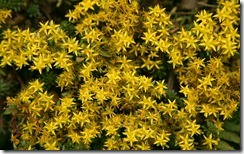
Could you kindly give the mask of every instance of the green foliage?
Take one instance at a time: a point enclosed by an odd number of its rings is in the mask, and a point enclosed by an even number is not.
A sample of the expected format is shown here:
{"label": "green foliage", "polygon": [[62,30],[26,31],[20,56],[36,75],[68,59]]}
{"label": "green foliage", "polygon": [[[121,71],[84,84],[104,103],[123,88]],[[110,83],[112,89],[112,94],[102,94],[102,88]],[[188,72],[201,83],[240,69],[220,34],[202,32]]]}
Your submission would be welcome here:
{"label": "green foliage", "polygon": [[2,98],[10,94],[11,91],[15,85],[13,82],[6,82],[4,79],[0,78],[0,98]]}
{"label": "green foliage", "polygon": [[28,8],[27,11],[30,17],[36,18],[37,17],[41,16],[41,12],[39,8],[39,5],[37,4],[31,3]]}
{"label": "green foliage", "polygon": [[218,150],[237,150],[234,148],[228,143],[226,141],[220,140],[218,143],[218,147],[217,145]]}
{"label": "green foliage", "polygon": [[224,130],[226,131],[221,131],[219,135],[220,138],[234,143],[239,144],[240,144],[240,135],[236,133],[230,131]]}
{"label": "green foliage", "polygon": [[24,3],[23,0],[0,0],[0,9],[8,9],[16,11],[18,11],[22,8],[21,7],[23,4]]}
{"label": "green foliage", "polygon": [[235,124],[237,123],[232,122],[232,120],[228,121],[226,121],[223,126],[226,130],[233,132],[240,133],[241,129],[240,124]]}
{"label": "green foliage", "polygon": [[234,115],[233,114],[233,119],[228,120],[224,122],[223,126],[224,130],[219,133],[219,136],[220,140],[217,148],[220,150],[240,150],[240,146],[241,138],[240,139],[241,127],[240,122],[239,123],[238,119],[240,120],[240,107]]}
{"label": "green foliage", "polygon": [[84,145],[76,143],[74,143],[70,140],[69,140],[65,142],[62,147],[62,150],[86,150],[84,147]]}
{"label": "green foliage", "polygon": [[45,83],[44,88],[45,89],[49,89],[53,88],[57,86],[56,79],[58,75],[58,73],[52,70],[48,71],[44,71],[43,74],[39,75],[41,76],[39,77],[41,82]]}
{"label": "green foliage", "polygon": [[62,20],[64,21],[61,21],[60,26],[60,28],[64,30],[69,36],[75,36],[75,28],[74,24],[73,24],[70,22],[66,20]]}

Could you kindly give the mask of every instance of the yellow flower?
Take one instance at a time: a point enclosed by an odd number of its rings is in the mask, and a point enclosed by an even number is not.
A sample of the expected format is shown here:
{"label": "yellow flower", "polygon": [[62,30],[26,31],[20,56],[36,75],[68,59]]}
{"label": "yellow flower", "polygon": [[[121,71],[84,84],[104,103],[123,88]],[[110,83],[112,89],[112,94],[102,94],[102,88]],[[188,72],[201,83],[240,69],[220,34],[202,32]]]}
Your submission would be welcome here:
{"label": "yellow flower", "polygon": [[74,112],[72,113],[73,115],[71,119],[72,122],[80,124],[82,127],[85,123],[89,123],[90,122],[89,117],[90,116],[85,113],[80,111],[77,113]]}
{"label": "yellow flower", "polygon": [[92,138],[95,137],[93,132],[94,130],[93,129],[83,128],[85,129],[81,132],[82,136],[82,137],[84,144],[87,144],[91,143]]}
{"label": "yellow flower", "polygon": [[177,108],[177,105],[176,107],[175,102],[176,100],[171,101],[171,100],[168,99],[169,103],[167,104],[163,104],[162,109],[162,111],[164,115],[167,114],[171,117],[172,117],[172,116],[173,110],[174,112]]}
{"label": "yellow flower", "polygon": [[41,116],[40,113],[41,110],[43,110],[43,108],[39,106],[35,103],[31,103],[29,106],[29,111],[33,117],[40,116]]}
{"label": "yellow flower", "polygon": [[64,128],[62,127],[64,123],[65,125],[68,121],[69,123],[69,117],[71,116],[58,115],[60,116],[54,117],[55,121],[57,124],[57,126],[58,124],[60,128]]}
{"label": "yellow flower", "polygon": [[193,121],[191,121],[187,120],[188,125],[186,125],[186,129],[191,132],[191,136],[192,138],[194,134],[200,134],[201,132],[200,128],[199,130],[200,126],[199,124],[196,124],[196,119]]}
{"label": "yellow flower", "polygon": [[70,131],[69,132],[67,136],[71,138],[73,143],[78,143],[78,145],[81,141],[81,136],[77,133],[72,130]]}
{"label": "yellow flower", "polygon": [[222,40],[223,44],[222,48],[224,49],[222,53],[225,54],[233,56],[237,51],[237,44],[236,46],[237,43],[232,41],[229,39],[226,39]]}
{"label": "yellow flower", "polygon": [[57,28],[58,30],[59,25],[53,23],[55,22],[52,20],[50,21],[49,22],[49,29],[48,27],[49,31],[49,34],[55,32],[56,32]]}
{"label": "yellow flower", "polygon": [[169,51],[169,47],[172,46],[172,42],[171,44],[168,40],[168,38],[164,39],[166,40],[160,39],[160,40],[155,42],[156,46],[155,50],[157,51],[161,50],[161,52],[165,52],[169,54],[170,52]]}
{"label": "yellow flower", "polygon": [[156,42],[157,37],[156,36],[156,32],[153,32],[153,34],[149,28],[147,32],[144,32],[144,36],[146,37],[142,37],[143,41],[144,39],[146,44],[150,42],[153,42],[151,43]]}
{"label": "yellow flower", "polygon": [[28,103],[31,97],[32,97],[33,91],[29,90],[24,90],[19,93],[19,97],[22,102]]}
{"label": "yellow flower", "polygon": [[48,26],[49,22],[48,20],[47,22],[43,24],[44,23],[40,23],[41,27],[39,30],[39,32],[43,32],[42,31],[47,35],[48,34],[49,24]]}
{"label": "yellow flower", "polygon": [[53,107],[55,103],[53,100],[53,95],[48,95],[46,90],[44,93],[39,92],[38,95],[39,93],[38,103],[42,105],[44,108],[44,112],[48,110],[49,108],[49,110],[53,110]]}
{"label": "yellow flower", "polygon": [[59,128],[57,126],[57,123],[55,122],[46,122],[48,123],[44,122],[45,124],[44,128],[50,133],[53,133],[51,134],[56,135],[55,130],[55,129]]}
{"label": "yellow flower", "polygon": [[31,66],[31,69],[34,70],[38,70],[41,75],[42,73],[42,68],[43,70],[46,66],[46,62],[45,64],[44,58],[42,54],[40,54],[39,57],[35,57],[33,63],[34,61],[34,65],[36,66]]}
{"label": "yellow flower", "polygon": [[167,87],[164,82],[164,80],[160,81],[162,82],[156,81],[156,86],[154,86],[154,88],[160,95],[161,97],[161,95],[166,96],[166,93]]}
{"label": "yellow flower", "polygon": [[83,102],[90,101],[94,98],[91,96],[95,95],[89,91],[91,89],[87,88],[83,88],[79,90],[79,99]]}
{"label": "yellow flower", "polygon": [[146,16],[146,20],[147,18],[146,22],[144,22],[145,25],[150,28],[153,28],[153,25],[158,23],[154,20],[156,19],[150,16]]}
{"label": "yellow flower", "polygon": [[83,68],[81,70],[80,68],[80,73],[81,77],[88,78],[90,77],[92,71],[98,70],[95,68],[94,67],[93,63],[88,63],[90,64],[85,65],[87,64],[83,64]]}
{"label": "yellow flower", "polygon": [[156,101],[154,99],[153,101],[151,97],[149,97],[143,96],[143,100],[140,102],[138,103],[142,105],[142,109],[147,109],[145,110],[152,108],[156,109],[155,108]]}
{"label": "yellow flower", "polygon": [[22,69],[23,64],[24,66],[29,65],[27,61],[27,57],[24,55],[22,54],[14,57],[16,58],[14,60],[17,67],[18,65],[19,69]]}
{"label": "yellow flower", "polygon": [[194,23],[194,27],[192,29],[193,32],[197,34],[196,35],[199,37],[197,38],[201,38],[203,35],[202,31],[203,32],[204,31],[204,27],[202,23],[198,24],[195,20]]}
{"label": "yellow flower", "polygon": [[166,8],[161,9],[159,5],[154,6],[153,8],[151,7],[149,7],[149,11],[150,9],[149,14],[152,14],[156,17],[160,16],[159,15],[164,13],[165,9]]}
{"label": "yellow flower", "polygon": [[54,60],[56,61],[54,65],[55,66],[57,67],[55,68],[62,68],[68,71],[68,72],[71,71],[70,66],[72,66],[72,62],[70,58],[71,56],[69,55],[65,52],[61,52],[57,54],[56,53]]}
{"label": "yellow flower", "polygon": [[[149,7],[149,11],[141,9],[137,0],[84,0],[75,6],[73,10],[68,12],[66,16],[69,20],[75,23],[76,36],[70,37],[60,26],[53,21],[41,22],[39,30],[32,32],[28,29],[4,30],[0,46],[0,66],[14,66],[18,69],[29,68],[42,74],[43,68],[48,74],[50,69],[58,74],[55,80],[60,91],[53,95],[47,94],[51,89],[43,89],[44,84],[38,79],[29,82],[29,86],[13,98],[7,98],[7,107],[11,112],[18,128],[12,128],[13,133],[11,138],[16,149],[33,149],[38,145],[42,148],[49,150],[57,150],[61,147],[66,148],[65,141],[71,141],[71,145],[80,144],[86,149],[90,149],[95,137],[102,138],[103,133],[107,139],[103,145],[103,149],[120,150],[144,150],[154,148],[153,145],[168,148],[171,133],[175,134],[175,145],[184,150],[191,150],[200,148],[204,145],[213,150],[219,141],[211,136],[198,137],[194,142],[195,135],[199,135],[206,124],[200,121],[210,120],[216,124],[217,134],[222,128],[223,120],[231,118],[240,104],[240,63],[235,62],[239,53],[240,44],[240,37],[238,33],[239,15],[239,3],[235,0],[219,0],[216,16],[204,10],[198,13],[191,29],[182,28],[179,32],[174,34],[174,26],[170,20],[170,15],[166,14],[165,9],[159,6]],[[152,76],[156,72],[162,72],[168,66],[173,67],[180,84],[180,95],[172,99],[167,96],[167,87],[164,80],[160,81],[166,75]],[[0,23],[8,16],[8,12],[0,10]],[[230,59],[235,61],[230,68],[227,63]],[[15,116],[25,115],[24,120]],[[198,115],[204,115],[199,122]],[[161,99],[168,101],[159,103]]]}
{"label": "yellow flower", "polygon": [[86,31],[85,30],[85,34],[83,38],[87,40],[88,43],[92,43],[96,41],[100,41],[101,39],[102,32],[101,32],[97,29],[92,29],[92,30],[88,32]]}
{"label": "yellow flower", "polygon": [[[11,12],[13,11],[10,10],[0,9],[0,23],[3,22],[4,23],[6,18],[9,17],[11,17]],[[1,25],[0,27],[1,29]]]}
{"label": "yellow flower", "polygon": [[220,43],[218,42],[217,41],[212,34],[210,37],[206,36],[203,36],[203,40],[202,43],[198,44],[201,46],[205,47],[206,52],[207,51],[211,51],[211,49],[215,51],[216,51],[216,46]]}
{"label": "yellow flower", "polygon": [[28,123],[23,125],[23,130],[28,130],[31,135],[33,134],[33,130],[37,129],[36,128],[35,125],[37,124],[35,123],[29,123],[29,121],[26,122]]}
{"label": "yellow flower", "polygon": [[9,55],[6,56],[5,54],[4,56],[2,56],[1,62],[0,66],[5,66],[6,64],[10,66],[12,66],[11,61],[12,61],[12,57]]}
{"label": "yellow flower", "polygon": [[46,142],[45,146],[44,144],[45,150],[59,150],[59,149],[56,144],[57,144],[57,141],[53,141],[52,143]]}
{"label": "yellow flower", "polygon": [[224,116],[223,119],[226,120],[224,119],[228,119],[232,118],[232,115],[234,111],[233,109],[237,109],[235,107],[225,106],[221,105],[223,106],[219,107],[220,112],[221,110],[220,115]]}
{"label": "yellow flower", "polygon": [[212,106],[209,105],[211,104],[202,104],[202,108],[200,112],[200,113],[204,113],[204,115],[206,118],[210,115],[212,114]]}
{"label": "yellow flower", "polygon": [[106,99],[107,101],[108,92],[106,91],[102,88],[100,89],[97,91],[96,90],[96,94],[95,98],[101,103],[103,103]]}
{"label": "yellow flower", "polygon": [[11,141],[16,147],[20,142],[20,141],[17,137],[12,134],[11,135]]}
{"label": "yellow flower", "polygon": [[181,142],[180,140],[179,144],[182,150],[193,150],[194,147],[193,142],[194,140],[188,137],[190,136],[187,134],[185,135],[180,135]]}
{"label": "yellow flower", "polygon": [[128,85],[121,87],[125,90],[126,94],[125,92],[127,98],[129,99],[127,100],[131,100],[135,97],[139,98],[138,94],[134,95],[132,94],[136,92],[137,94],[138,90],[137,90],[130,84],[126,84]]}
{"label": "yellow flower", "polygon": [[65,40],[64,44],[62,45],[67,48],[68,46],[68,53],[75,53],[76,56],[78,56],[78,51],[82,49],[83,48],[79,45],[77,40],[75,39],[77,38],[70,39],[72,38],[67,38],[69,39]]}
{"label": "yellow flower", "polygon": [[118,107],[118,106],[121,102],[121,98],[120,98],[115,95],[109,97],[111,97],[111,105],[114,107]]}
{"label": "yellow flower", "polygon": [[130,127],[127,127],[125,132],[122,133],[127,136],[124,138],[124,142],[125,141],[130,143],[130,146],[132,146],[134,142],[138,141],[136,137],[136,130],[131,130]]}
{"label": "yellow flower", "polygon": [[160,114],[156,113],[152,113],[150,111],[147,115],[146,113],[146,120],[147,118],[149,122],[150,120],[150,123],[152,126],[155,125],[153,126],[157,125],[157,124],[160,119]]}
{"label": "yellow flower", "polygon": [[185,86],[185,87],[181,85],[180,88],[181,86],[181,90],[179,92],[183,93],[185,97],[191,93],[193,92],[189,89],[188,85]]}
{"label": "yellow flower", "polygon": [[79,5],[83,7],[81,8],[85,11],[87,11],[89,9],[94,10],[94,9],[93,5],[97,3],[97,0],[85,0],[79,3]]}
{"label": "yellow flower", "polygon": [[44,84],[45,83],[40,83],[38,79],[29,83],[29,88],[27,89],[33,89],[33,91],[34,93],[38,91],[41,91],[42,93],[43,89],[44,88],[42,88]]}
{"label": "yellow flower", "polygon": [[139,89],[143,89],[145,93],[147,91],[148,91],[150,87],[153,87],[152,82],[152,78],[148,78],[144,76],[140,76],[139,78],[140,82],[139,85],[140,83]]}
{"label": "yellow flower", "polygon": [[184,109],[185,109],[186,112],[190,113],[190,116],[194,116],[196,113],[196,109],[197,105],[195,101],[188,98],[188,100],[185,99],[183,100],[186,105]]}
{"label": "yellow flower", "polygon": [[170,134],[171,133],[168,133],[164,130],[162,130],[162,134],[161,132],[158,136],[157,134],[156,141],[155,140],[154,144],[161,145],[163,148],[167,145],[165,144],[171,140],[169,138]]}
{"label": "yellow flower", "polygon": [[158,61],[152,61],[152,66],[158,68],[156,69],[160,69],[158,65],[163,62],[160,60],[156,60]]}
{"label": "yellow flower", "polygon": [[193,64],[192,62],[191,67],[197,69],[195,70],[199,70],[201,67],[205,67],[204,62],[205,59],[204,58],[202,59],[198,58],[194,58],[193,60]]}
{"label": "yellow flower", "polygon": [[108,71],[109,72],[104,75],[107,76],[109,78],[108,83],[110,83],[117,84],[115,83],[119,82],[120,78],[121,79],[119,75],[120,75],[120,72],[116,70],[114,69],[116,68],[112,68]]}
{"label": "yellow flower", "polygon": [[125,52],[127,47],[128,48],[130,45],[131,44],[135,44],[135,43],[132,37],[128,35],[127,31],[124,32],[121,30],[118,31],[114,30],[114,35],[113,33],[112,38],[114,38],[114,42],[115,40],[117,47],[118,45],[117,51],[120,51],[121,47]]}
{"label": "yellow flower", "polygon": [[118,141],[115,141],[117,140],[113,137],[111,137],[107,139],[104,145],[104,146],[108,148],[105,150],[113,150],[118,149]]}
{"label": "yellow flower", "polygon": [[204,23],[206,23],[211,19],[212,13],[207,13],[206,10],[202,10],[204,11],[200,11],[200,13],[199,13],[196,15],[195,15],[197,18],[196,22],[200,21]]}
{"label": "yellow flower", "polygon": [[120,57],[118,61],[119,62],[121,63],[120,69],[124,68],[125,69],[129,68],[130,62],[133,60],[128,60],[126,56],[122,56],[124,57]]}
{"label": "yellow flower", "polygon": [[116,135],[117,133],[118,128],[115,127],[117,126],[109,125],[108,126],[104,126],[104,128],[106,131],[106,135],[108,136],[112,135]]}
{"label": "yellow flower", "polygon": [[212,138],[212,132],[207,138],[204,134],[204,138],[205,140],[203,144],[203,145],[207,145],[209,148],[210,149],[214,148],[211,146],[216,145],[218,145],[218,141],[213,139]]}
{"label": "yellow flower", "polygon": [[153,61],[148,57],[146,58],[142,58],[143,64],[141,67],[142,68],[146,67],[149,71],[150,70],[153,68]]}
{"label": "yellow flower", "polygon": [[172,63],[174,69],[176,66],[177,65],[183,65],[182,60],[183,62],[183,58],[181,54],[178,49],[173,48],[170,52],[169,56],[171,60],[170,60],[167,62],[171,64]]}
{"label": "yellow flower", "polygon": [[202,78],[204,79],[199,79],[197,80],[201,83],[196,87],[199,88],[203,87],[206,92],[207,85],[208,86],[212,86],[212,83],[210,83],[216,79],[212,78],[210,74],[208,74],[208,76]]}
{"label": "yellow flower", "polygon": [[61,101],[62,106],[70,107],[75,104],[73,101],[74,99],[68,96],[66,96],[60,99]]}
{"label": "yellow flower", "polygon": [[62,91],[64,87],[68,86],[73,84],[74,76],[73,72],[69,71],[70,72],[66,71],[63,71],[57,78],[56,80],[58,84],[59,87],[61,87],[61,91]]}
{"label": "yellow flower", "polygon": [[138,150],[151,150],[151,147],[148,142],[145,141],[145,143],[143,140],[141,144],[137,144],[136,146],[140,149]]}

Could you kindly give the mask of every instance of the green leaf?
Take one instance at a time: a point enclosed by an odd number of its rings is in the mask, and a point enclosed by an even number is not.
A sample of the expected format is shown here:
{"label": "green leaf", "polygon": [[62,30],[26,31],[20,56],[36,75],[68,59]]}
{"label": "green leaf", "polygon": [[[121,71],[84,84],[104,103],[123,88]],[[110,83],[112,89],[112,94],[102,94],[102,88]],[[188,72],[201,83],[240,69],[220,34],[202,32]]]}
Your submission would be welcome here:
{"label": "green leaf", "polygon": [[6,74],[0,67],[0,75],[6,76]]}
{"label": "green leaf", "polygon": [[99,53],[100,55],[108,58],[111,57],[110,53],[108,52],[100,51]]}
{"label": "green leaf", "polygon": [[241,128],[240,125],[241,124],[236,124],[232,122],[226,121],[228,122],[225,122],[223,127],[227,130],[234,132],[235,132],[239,133]]}
{"label": "green leaf", "polygon": [[12,110],[8,108],[4,111],[4,115],[8,115],[12,113]]}
{"label": "green leaf", "polygon": [[219,138],[223,139],[227,141],[233,142],[239,144],[240,144],[240,136],[239,135],[235,133],[230,131],[224,130],[225,131],[221,131],[219,135]]}
{"label": "green leaf", "polygon": [[46,67],[46,71],[49,72],[50,70],[50,68],[48,67]]}
{"label": "green leaf", "polygon": [[235,150],[232,146],[227,143],[227,142],[220,140],[218,143],[217,149],[222,150]]}
{"label": "green leaf", "polygon": [[21,0],[0,0],[0,9],[13,9],[15,11],[20,11],[22,4],[23,6],[23,1]]}

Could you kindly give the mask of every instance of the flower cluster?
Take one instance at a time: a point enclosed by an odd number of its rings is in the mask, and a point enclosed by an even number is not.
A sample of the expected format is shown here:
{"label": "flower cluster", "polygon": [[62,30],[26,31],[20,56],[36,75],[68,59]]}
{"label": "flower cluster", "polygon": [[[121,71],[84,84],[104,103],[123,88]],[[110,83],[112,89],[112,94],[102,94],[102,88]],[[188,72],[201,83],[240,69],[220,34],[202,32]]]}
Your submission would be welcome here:
{"label": "flower cluster", "polygon": [[[239,19],[239,5],[233,1],[220,0],[217,11],[215,15],[204,10],[198,13],[193,28],[189,30],[183,29],[172,35],[170,31],[173,27],[170,17],[159,5],[149,8],[148,12],[139,10],[139,3],[135,0],[84,0],[65,16],[76,25],[76,37],[70,37],[59,26],[52,21],[41,23],[38,31],[32,32],[28,29],[24,30],[5,30],[0,46],[1,67],[7,65],[11,66],[15,65],[18,70],[25,67],[40,74],[51,69],[62,70],[56,80],[60,93],[57,100],[39,79],[34,80],[14,98],[7,98],[8,107],[12,112],[12,120],[18,123],[12,127],[12,141],[16,149],[34,149],[38,146],[47,150],[55,150],[64,148],[65,143],[70,142],[83,146],[83,149],[89,149],[92,142],[97,138],[106,138],[102,149],[111,150],[149,150],[155,147],[170,148],[169,141],[183,150],[197,149],[202,146],[208,149],[216,148],[218,141],[218,134],[222,129],[223,120],[230,118],[239,105],[240,97],[239,89],[240,81],[240,66],[228,66],[229,59],[237,55],[240,47],[240,37],[237,26]],[[152,77],[141,74],[139,70],[143,69],[154,72],[161,69],[165,62],[175,70],[180,86],[180,100],[167,98],[168,89],[165,80],[156,80]],[[207,122],[214,123],[217,130],[216,133],[207,131],[203,125]]]}
{"label": "flower cluster", "polygon": [[[6,18],[11,16],[11,10],[6,10],[0,9],[0,23],[4,23],[4,22]],[[0,27],[1,29],[1,25]]]}

